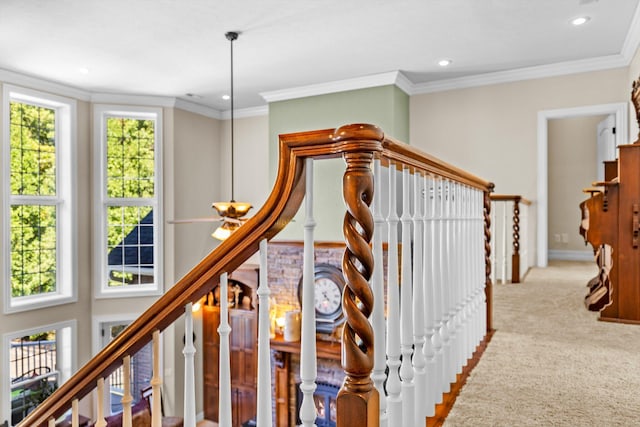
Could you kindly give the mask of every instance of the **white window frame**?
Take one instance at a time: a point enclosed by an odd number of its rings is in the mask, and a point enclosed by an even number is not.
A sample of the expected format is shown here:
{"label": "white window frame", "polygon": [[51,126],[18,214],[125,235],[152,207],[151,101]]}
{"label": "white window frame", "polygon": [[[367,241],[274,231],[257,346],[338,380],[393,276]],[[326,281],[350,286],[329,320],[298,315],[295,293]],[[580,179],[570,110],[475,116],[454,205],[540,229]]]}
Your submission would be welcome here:
{"label": "white window frame", "polygon": [[[161,211],[162,203],[162,109],[153,107],[141,107],[95,104],[94,109],[94,167],[95,185],[94,192],[95,196],[94,209],[95,226],[94,233],[94,263],[95,267],[94,294],[96,299],[144,296],[157,296],[163,293],[163,276],[161,267],[163,256],[163,216]],[[134,119],[151,120],[155,122],[154,134],[155,138],[154,169],[154,197],[144,200],[130,198],[114,199],[107,198],[106,173],[106,120],[110,117],[125,117]],[[105,251],[107,239],[107,219],[106,208],[115,205],[124,206],[151,206],[154,213],[154,283],[108,288],[106,280],[108,274],[107,255]]]}
{"label": "white window frame", "polygon": [[[10,346],[13,339],[25,336],[53,330],[56,331],[56,362],[60,376],[59,386],[68,380],[77,371],[77,322],[75,319],[41,326],[33,328],[3,334],[2,343],[2,356],[1,354],[2,366],[0,369],[2,381],[2,394],[3,398],[0,406],[2,414],[11,414],[10,356]],[[9,417],[10,426],[12,425]]]}
{"label": "white window frame", "polygon": [[[73,99],[48,94],[33,90],[5,84],[3,88],[3,111],[2,170],[2,226],[2,258],[4,290],[4,313],[11,313],[64,304],[77,301],[77,256],[76,185],[77,103]],[[29,200],[33,201],[38,199],[56,204],[56,291],[51,293],[18,297],[12,297],[11,280],[10,205]],[[54,109],[56,113],[55,131],[56,135],[56,196],[11,196],[10,181],[10,105],[12,101]]]}

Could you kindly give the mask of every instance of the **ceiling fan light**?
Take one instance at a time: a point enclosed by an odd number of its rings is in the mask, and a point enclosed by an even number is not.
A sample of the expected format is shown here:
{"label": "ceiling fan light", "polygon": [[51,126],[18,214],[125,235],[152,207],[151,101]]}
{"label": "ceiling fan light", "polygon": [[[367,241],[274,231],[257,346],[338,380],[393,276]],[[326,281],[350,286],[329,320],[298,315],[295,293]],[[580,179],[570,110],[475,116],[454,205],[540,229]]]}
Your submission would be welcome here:
{"label": "ceiling fan light", "polygon": [[227,239],[233,232],[237,230],[240,226],[239,224],[225,221],[222,225],[217,228],[212,234],[213,238],[223,241]]}
{"label": "ceiling fan light", "polygon": [[211,205],[218,213],[222,217],[228,217],[236,219],[240,218],[246,215],[252,207],[251,203],[241,202],[236,202],[233,200],[229,202],[216,202]]}

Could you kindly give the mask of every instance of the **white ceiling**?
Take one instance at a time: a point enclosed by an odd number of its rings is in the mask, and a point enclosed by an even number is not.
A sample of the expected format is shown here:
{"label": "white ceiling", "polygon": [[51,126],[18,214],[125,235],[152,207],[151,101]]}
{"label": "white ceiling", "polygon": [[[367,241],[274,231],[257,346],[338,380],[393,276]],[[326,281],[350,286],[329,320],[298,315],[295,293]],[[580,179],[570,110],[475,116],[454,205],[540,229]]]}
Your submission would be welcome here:
{"label": "white ceiling", "polygon": [[[235,44],[235,74],[236,108],[245,108],[267,104],[260,94],[399,71],[409,79],[408,85],[419,91],[464,81],[470,77],[517,69],[536,70],[607,68],[627,65],[640,40],[638,0],[242,0],[231,1],[210,0],[1,0],[0,5],[0,68],[81,89],[92,93],[146,95],[182,98],[223,111],[230,107],[220,96],[229,91],[229,43],[223,34],[232,30],[242,32]],[[570,26],[569,19],[586,14],[592,19],[582,27]],[[452,65],[444,69],[435,64],[442,58],[453,59]],[[186,93],[198,94],[200,99],[186,98]],[[83,67],[90,69],[88,75],[78,72]]]}

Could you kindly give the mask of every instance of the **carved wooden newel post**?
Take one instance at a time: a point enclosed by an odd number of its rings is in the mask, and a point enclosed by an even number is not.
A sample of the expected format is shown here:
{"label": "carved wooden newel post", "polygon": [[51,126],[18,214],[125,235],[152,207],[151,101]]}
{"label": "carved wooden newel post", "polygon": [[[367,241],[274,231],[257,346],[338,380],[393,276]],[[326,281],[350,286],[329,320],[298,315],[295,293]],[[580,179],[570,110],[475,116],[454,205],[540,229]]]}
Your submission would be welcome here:
{"label": "carved wooden newel post", "polygon": [[493,192],[494,184],[489,184],[489,191],[484,191],[484,223],[485,245],[485,281],[486,311],[486,328],[487,332],[492,331],[492,296],[491,265],[491,204],[490,193]]}
{"label": "carved wooden newel post", "polygon": [[511,283],[520,283],[520,241],[519,243],[520,235],[519,233],[520,229],[520,217],[519,215],[520,211],[519,206],[520,198],[516,197],[513,202],[513,241],[512,268],[512,276]]}
{"label": "carved wooden newel post", "polygon": [[374,226],[373,217],[369,209],[373,196],[373,176],[370,166],[374,155],[370,153],[346,153],[344,157],[347,165],[343,180],[343,193],[347,211],[344,218],[343,229],[346,245],[342,266],[347,285],[343,295],[343,308],[346,318],[342,339],[342,365],[346,375],[345,380],[337,398],[337,427],[371,427],[379,425],[379,396],[370,377],[373,366],[373,330],[368,318],[373,308],[373,294],[368,282],[373,272],[373,255],[369,244],[373,234]]}

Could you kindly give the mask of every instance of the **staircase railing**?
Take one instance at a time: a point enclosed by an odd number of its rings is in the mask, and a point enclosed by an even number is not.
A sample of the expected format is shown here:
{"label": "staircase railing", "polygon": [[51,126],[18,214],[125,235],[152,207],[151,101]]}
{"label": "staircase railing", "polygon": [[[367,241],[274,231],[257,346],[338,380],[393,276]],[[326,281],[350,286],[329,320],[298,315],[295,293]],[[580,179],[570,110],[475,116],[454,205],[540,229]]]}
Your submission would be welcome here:
{"label": "staircase railing", "polygon": [[[313,271],[313,215],[312,178],[313,159],[343,158],[346,163],[343,185],[346,210],[343,226],[346,246],[342,267],[347,284],[342,301],[346,319],[342,337],[342,363],[347,377],[337,399],[337,426],[424,425],[424,417],[433,415],[435,408],[491,328],[490,200],[492,184],[386,136],[374,125],[359,124],[333,129],[281,135],[278,176],[266,204],[252,217],[189,272],[20,424],[24,426],[53,425],[54,420],[73,407],[73,425],[77,426],[77,400],[98,389],[97,427],[106,425],[101,400],[105,378],[151,340],[158,355],[158,334],[205,296],[222,277],[222,287],[227,276],[260,249],[264,263],[266,242],[275,236],[294,217],[306,195],[305,246],[305,271]],[[303,301],[301,367],[305,400],[312,396],[315,385],[315,330],[312,305]],[[257,289],[261,301],[258,388],[269,391],[270,374],[265,372],[265,354],[268,358],[268,319],[262,305],[268,305],[268,289]],[[159,391],[162,382],[154,356],[152,426],[160,426]],[[258,402],[258,425],[271,425],[270,405]],[[302,425],[313,425],[313,405],[303,401],[301,412]],[[185,349],[187,361],[186,377],[193,375],[193,351],[188,340]],[[123,400],[125,426],[130,427],[130,395],[126,391]],[[382,240],[388,240],[389,258],[386,263],[382,258]],[[228,373],[221,350],[221,384]],[[228,337],[228,326],[221,322],[220,335]],[[194,425],[194,418],[185,414],[186,426]],[[303,287],[310,290],[314,277],[309,278]],[[193,383],[185,379],[186,388],[193,390]],[[381,386],[386,379],[387,394]],[[395,182],[400,173],[402,184]],[[368,206],[374,201],[373,214]],[[389,377],[384,374],[388,363]]]}
{"label": "staircase railing", "polygon": [[494,231],[492,245],[494,249],[492,256],[492,281],[500,280],[502,284],[507,282],[510,276],[511,283],[520,283],[533,263],[532,258],[534,251],[532,245],[534,241],[530,238],[529,227],[529,208],[532,203],[527,199],[519,195],[490,194],[493,216],[492,225]]}

